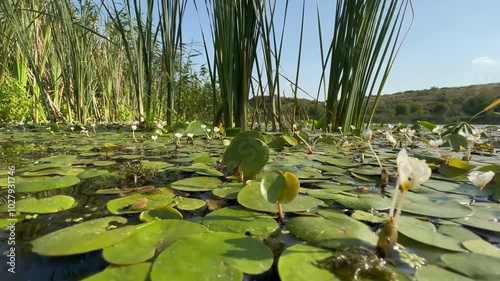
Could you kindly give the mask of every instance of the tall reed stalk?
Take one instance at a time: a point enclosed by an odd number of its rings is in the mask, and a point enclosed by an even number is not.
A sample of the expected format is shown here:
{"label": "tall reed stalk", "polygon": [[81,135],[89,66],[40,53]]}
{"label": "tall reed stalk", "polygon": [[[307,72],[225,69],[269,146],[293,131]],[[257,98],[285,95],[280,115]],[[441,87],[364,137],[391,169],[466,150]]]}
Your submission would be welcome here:
{"label": "tall reed stalk", "polygon": [[[337,0],[334,33],[329,50],[331,54],[326,105],[327,109],[323,125],[325,130],[329,124],[332,130],[336,130],[340,126],[346,131],[350,130],[352,124],[359,129],[363,123],[369,99],[375,93],[378,100],[395,58],[398,46],[401,42],[400,33],[410,1],[406,0],[376,0],[372,1],[358,0]],[[322,25],[317,24],[320,34]],[[386,69],[381,72],[382,68]],[[373,115],[374,107],[371,114]]]}
{"label": "tall reed stalk", "polygon": [[248,100],[252,73],[255,60],[259,29],[255,6],[262,6],[262,1],[256,0],[226,1],[222,0],[205,0],[208,15],[211,21],[210,25],[212,40],[214,48],[214,64],[212,77],[216,76],[221,93],[221,101],[224,118],[224,123],[226,127],[233,127],[233,121],[238,128],[246,129],[247,123]]}

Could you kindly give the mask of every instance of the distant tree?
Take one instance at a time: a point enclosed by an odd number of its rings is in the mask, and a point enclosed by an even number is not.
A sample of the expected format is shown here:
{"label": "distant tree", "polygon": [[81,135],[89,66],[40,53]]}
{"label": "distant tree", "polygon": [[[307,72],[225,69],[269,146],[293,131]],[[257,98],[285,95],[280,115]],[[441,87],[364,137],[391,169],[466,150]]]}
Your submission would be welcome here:
{"label": "distant tree", "polygon": [[469,115],[473,115],[477,113],[493,102],[495,99],[493,96],[485,94],[481,93],[483,94],[476,95],[468,98],[463,101],[462,105],[462,109],[465,113]]}
{"label": "distant tree", "polygon": [[413,114],[423,114],[427,111],[423,103],[419,102],[412,102],[410,106],[410,112]]}
{"label": "distant tree", "polygon": [[395,114],[398,115],[409,115],[411,113],[411,109],[409,105],[407,104],[397,104],[395,107]]}
{"label": "distant tree", "polygon": [[431,110],[432,113],[436,115],[445,115],[449,109],[449,105],[443,102],[438,102],[436,103],[435,103]]}

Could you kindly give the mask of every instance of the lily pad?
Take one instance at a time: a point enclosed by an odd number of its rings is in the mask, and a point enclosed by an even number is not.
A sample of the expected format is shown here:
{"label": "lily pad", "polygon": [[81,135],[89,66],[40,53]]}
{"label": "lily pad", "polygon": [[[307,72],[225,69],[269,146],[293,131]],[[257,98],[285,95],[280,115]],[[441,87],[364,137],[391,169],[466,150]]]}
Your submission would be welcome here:
{"label": "lily pad", "polygon": [[[269,202],[265,199],[261,193],[260,188],[260,182],[256,181],[250,181],[238,194],[237,198],[239,203],[243,206],[249,209],[258,211],[275,213],[277,210],[277,205]],[[324,205],[324,202],[318,199],[312,197],[299,194],[292,202],[283,205],[283,212],[297,212],[309,210],[316,207],[320,205]]]}
{"label": "lily pad", "polygon": [[453,270],[469,277],[475,280],[496,281],[500,279],[500,259],[491,256],[474,253],[455,253],[451,254],[444,254],[441,259],[445,266]]}
{"label": "lily pad", "polygon": [[335,195],[332,199],[337,203],[349,208],[360,210],[368,211],[372,209],[379,210],[389,209],[391,205],[391,199],[386,198],[379,194],[371,194],[373,193],[363,194],[344,193]]}
{"label": "lily pad", "polygon": [[251,138],[240,138],[233,140],[226,150],[223,157],[223,162],[229,171],[235,171],[238,169],[243,173],[244,177],[252,177],[262,170],[268,161],[269,157],[269,148],[261,139]]}
{"label": "lily pad", "polygon": [[151,263],[139,263],[134,265],[122,266],[111,266],[100,272],[82,280],[83,281],[139,281],[143,280],[146,281],[149,274]]}
{"label": "lily pad", "polygon": [[90,168],[77,175],[78,178],[81,179],[85,179],[92,178],[108,174],[108,171],[106,170],[100,169]]}
{"label": "lily pad", "polygon": [[457,202],[452,200],[444,201],[440,201],[434,200],[425,195],[421,195],[413,193],[409,193],[407,196],[402,209],[405,212],[432,217],[445,218],[458,218],[467,216],[472,214],[473,212],[470,208]]}
{"label": "lily pad", "polygon": [[432,223],[424,221],[419,220],[411,217],[401,216],[398,222],[398,226],[397,226],[399,233],[405,236],[422,243],[439,248],[451,251],[460,252],[467,252],[461,245],[461,241],[459,239],[441,234],[442,233],[437,232],[435,227]]}
{"label": "lily pad", "polygon": [[[106,204],[107,209],[114,214],[119,214],[138,213],[150,209],[154,209],[172,203],[174,199],[171,197],[171,193],[161,193],[147,194],[143,194],[139,193],[124,197],[111,200]],[[137,206],[138,201],[140,200],[144,201],[144,206]],[[134,208],[134,203],[136,205]]]}
{"label": "lily pad", "polygon": [[312,280],[333,281],[338,281],[342,280],[328,270],[317,265],[318,261],[323,260],[331,256],[332,251],[308,245],[304,243],[300,243],[287,248],[280,256],[278,264],[278,271],[282,281],[308,281]]}
{"label": "lily pad", "polygon": [[167,205],[153,209],[141,212],[140,216],[139,217],[141,221],[145,222],[149,222],[157,220],[177,219],[181,220],[183,219],[183,215],[176,209],[172,207],[173,203],[168,205]]}
{"label": "lily pad", "polygon": [[378,239],[377,235],[370,230],[368,226],[344,214],[330,210],[317,212],[325,217],[295,217],[289,220],[286,224],[288,230],[296,236],[314,245],[327,248],[341,248],[363,246],[374,247]]}
{"label": "lily pad", "polygon": [[243,234],[261,236],[270,234],[278,229],[278,225],[274,219],[268,215],[248,210],[239,206],[231,206],[214,211],[205,216],[202,224],[212,231],[227,232],[233,232]]}
{"label": "lily pad", "polygon": [[41,255],[48,256],[64,256],[85,253],[104,248],[115,244],[131,235],[137,226],[124,226],[119,228],[113,227],[116,223],[121,224],[125,224],[128,220],[122,217],[111,216],[88,221],[65,228],[48,234],[32,241],[33,246],[32,251]]}
{"label": "lily pad", "polygon": [[500,232],[500,225],[497,221],[500,214],[500,210],[496,210],[491,208],[491,206],[495,206],[499,204],[492,204],[490,203],[483,205],[477,203],[469,207],[475,212],[472,215],[464,218],[454,219],[452,221],[468,226],[496,232]]}
{"label": "lily pad", "polygon": [[[72,197],[64,195],[57,195],[55,196],[39,199],[31,197],[17,201],[15,208],[16,212],[45,214],[48,213],[54,213],[69,209],[73,207],[75,203],[75,199]],[[0,212],[8,212],[8,206],[9,205],[5,204],[0,206]]]}
{"label": "lily pad", "polygon": [[71,164],[75,162],[77,157],[74,155],[58,155],[54,156],[51,156],[42,158],[37,161],[41,163],[46,162],[52,163],[67,164]]}
{"label": "lily pad", "polygon": [[136,226],[138,227],[131,236],[103,250],[103,258],[110,263],[121,265],[140,263],[149,260],[154,256],[156,251],[161,251],[179,239],[194,234],[206,232],[208,231],[205,227],[197,223],[179,220],[158,220],[151,222]]}
{"label": "lily pad", "polygon": [[473,280],[464,276],[450,271],[434,265],[426,265],[417,269],[415,275],[418,281],[432,281],[437,280],[458,281],[473,281]]}
{"label": "lily pad", "polygon": [[272,251],[259,240],[239,234],[222,232],[211,232],[196,234],[180,239],[168,247],[158,256],[153,265],[151,273],[151,280],[154,281],[166,280],[171,281],[183,281],[202,280],[207,281],[232,280],[239,281],[243,280],[243,273],[254,274],[259,274],[268,270],[271,266],[273,262],[273,256]]}
{"label": "lily pad", "polygon": [[51,177],[36,181],[18,183],[16,186],[16,191],[21,193],[26,192],[34,192],[43,191],[62,188],[67,187],[78,184],[81,180],[75,176],[57,176],[55,177]]}
{"label": "lily pad", "polygon": [[206,201],[194,198],[176,197],[174,200],[175,203],[177,208],[181,210],[185,210],[187,211],[191,210],[195,210],[205,206],[206,202]]}
{"label": "lily pad", "polygon": [[300,186],[298,179],[294,174],[287,172],[284,173],[280,171],[267,171],[261,181],[260,187],[262,195],[271,203],[280,202],[278,203],[286,204],[290,202],[297,196]]}
{"label": "lily pad", "polygon": [[429,180],[428,182],[421,184],[423,185],[439,191],[452,193],[461,194],[469,196],[488,196],[494,193],[490,190],[484,189],[480,192],[479,192],[478,188],[474,186],[469,184],[449,182],[447,181],[443,181]]}
{"label": "lily pad", "polygon": [[223,183],[219,178],[211,177],[200,176],[198,177],[193,177],[180,180],[172,183],[171,186],[174,189],[184,191],[198,192],[201,191],[209,191],[214,189],[218,187]]}
{"label": "lily pad", "polygon": [[498,258],[500,258],[500,249],[497,247],[481,239],[476,239],[474,240],[467,240],[462,242],[462,244],[465,248],[474,253],[482,254],[492,256]]}

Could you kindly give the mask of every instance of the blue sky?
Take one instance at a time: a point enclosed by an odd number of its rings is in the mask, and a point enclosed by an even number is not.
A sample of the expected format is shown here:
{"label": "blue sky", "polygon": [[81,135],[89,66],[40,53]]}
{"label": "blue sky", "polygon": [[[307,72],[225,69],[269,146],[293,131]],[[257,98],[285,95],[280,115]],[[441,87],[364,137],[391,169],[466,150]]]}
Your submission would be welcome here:
{"label": "blue sky", "polygon": [[[427,89],[433,86],[442,87],[449,87],[500,82],[500,16],[500,1],[494,0],[471,1],[467,0],[413,0],[413,6],[415,14],[413,25],[399,53],[383,92],[385,94],[409,90]],[[305,28],[299,85],[315,98],[321,73],[321,68],[316,11],[317,4],[320,8],[324,44],[329,43],[332,35],[336,0],[306,0],[305,21]],[[282,73],[294,81],[297,59],[302,1],[291,0],[286,28],[282,62]],[[199,21],[200,20],[205,32],[209,36],[208,22],[203,0],[196,0],[202,7],[199,20],[191,0],[188,5],[184,22],[184,41],[202,42]],[[292,96],[289,88],[285,90],[285,96]],[[204,63],[204,55],[196,61]],[[298,94],[302,97],[308,97],[303,94]],[[201,44],[197,48],[202,50]]]}

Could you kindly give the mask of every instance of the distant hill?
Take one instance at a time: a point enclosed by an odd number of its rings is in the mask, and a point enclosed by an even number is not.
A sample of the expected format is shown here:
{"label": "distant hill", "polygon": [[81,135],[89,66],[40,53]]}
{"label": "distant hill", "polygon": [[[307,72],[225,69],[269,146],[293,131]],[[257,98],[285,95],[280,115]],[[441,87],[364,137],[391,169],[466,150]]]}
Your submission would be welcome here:
{"label": "distant hill", "polygon": [[[419,120],[424,120],[442,124],[463,121],[468,121],[474,115],[496,100],[500,98],[500,83],[493,83],[489,84],[474,85],[459,87],[445,87],[441,88],[433,87],[429,89],[421,90],[413,90],[380,96],[373,122],[378,123],[413,123]],[[304,119],[305,115],[313,119],[318,119],[323,115],[325,111],[323,102],[319,102],[316,108],[316,102],[308,99],[298,99],[301,111],[296,114],[298,119]],[[472,123],[483,124],[500,124],[500,106],[491,111],[482,114],[473,119]],[[293,98],[282,98],[282,107],[285,117],[291,115],[293,111]],[[256,100],[262,106],[262,97],[250,99],[250,108],[254,108]],[[267,108],[269,105],[269,99],[266,95],[263,100]],[[372,98],[370,102],[372,104],[374,99]]]}
{"label": "distant hill", "polygon": [[[381,96],[376,111],[373,122],[395,123],[400,122],[405,123],[423,120],[440,123],[447,123],[463,121],[467,121],[474,115],[496,100],[500,98],[500,83],[490,83],[492,84],[473,85],[461,87],[446,87],[440,88],[434,87],[424,90],[414,90],[385,95]],[[482,114],[473,119],[472,123],[489,124],[500,124],[500,115],[492,111]],[[496,107],[493,111],[500,112],[500,107]]]}

